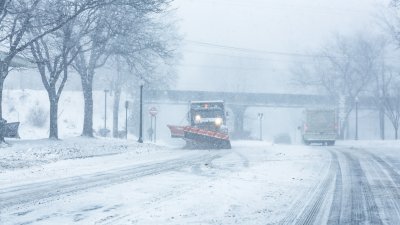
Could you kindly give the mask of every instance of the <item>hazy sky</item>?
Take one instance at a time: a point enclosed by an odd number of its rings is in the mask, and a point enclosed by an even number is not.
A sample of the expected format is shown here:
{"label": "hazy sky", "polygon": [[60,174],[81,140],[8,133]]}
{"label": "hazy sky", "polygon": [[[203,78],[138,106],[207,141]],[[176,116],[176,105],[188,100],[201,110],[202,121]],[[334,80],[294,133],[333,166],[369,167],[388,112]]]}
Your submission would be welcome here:
{"label": "hazy sky", "polygon": [[[288,84],[289,80],[288,66],[294,62],[307,62],[308,58],[292,56],[291,53],[309,53],[318,48],[322,43],[326,42],[336,33],[346,34],[361,30],[372,29],[377,11],[387,1],[369,0],[250,0],[176,0],[174,5],[177,9],[177,15],[180,20],[181,32],[184,36],[183,49],[183,59],[178,67],[179,81],[176,88],[184,89],[264,92],[282,92],[290,88]],[[281,54],[276,53],[289,53],[289,55]]]}

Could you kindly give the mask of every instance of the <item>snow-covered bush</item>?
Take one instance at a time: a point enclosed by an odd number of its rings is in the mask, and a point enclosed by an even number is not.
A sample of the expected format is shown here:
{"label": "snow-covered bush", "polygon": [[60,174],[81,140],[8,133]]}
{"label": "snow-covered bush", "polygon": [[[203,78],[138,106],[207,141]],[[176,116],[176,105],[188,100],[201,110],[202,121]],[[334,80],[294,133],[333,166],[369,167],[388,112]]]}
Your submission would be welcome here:
{"label": "snow-covered bush", "polygon": [[102,137],[106,137],[109,136],[109,135],[111,131],[109,129],[105,128],[101,128],[101,130],[100,128],[96,134],[102,136]]}
{"label": "snow-covered bush", "polygon": [[32,126],[41,128],[44,127],[47,121],[48,117],[48,112],[41,107],[37,102],[36,105],[30,109],[27,120]]}

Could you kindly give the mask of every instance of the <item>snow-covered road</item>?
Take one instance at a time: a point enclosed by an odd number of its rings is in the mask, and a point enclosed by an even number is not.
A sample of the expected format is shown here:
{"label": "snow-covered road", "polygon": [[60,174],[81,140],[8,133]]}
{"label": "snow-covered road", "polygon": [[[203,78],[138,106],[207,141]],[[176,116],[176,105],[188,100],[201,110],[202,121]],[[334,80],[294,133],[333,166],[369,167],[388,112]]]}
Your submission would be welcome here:
{"label": "snow-covered road", "polygon": [[134,146],[127,146],[128,151],[123,151],[116,154],[102,154],[96,157],[88,157],[55,161],[26,168],[3,170],[0,174],[0,224],[397,224],[400,220],[400,158],[396,152],[397,148],[392,145],[343,143],[336,147],[271,145],[263,142],[235,142],[232,150],[214,151],[181,150],[162,147],[153,148],[148,145],[148,151],[133,151]]}
{"label": "snow-covered road", "polygon": [[343,145],[343,146],[328,148],[320,148],[321,151],[326,151],[330,153],[330,162],[327,166],[329,170],[306,196],[299,199],[288,212],[288,216],[279,224],[399,224],[400,220],[400,157],[392,153],[399,148],[371,147],[356,147]]}
{"label": "snow-covered road", "polygon": [[92,188],[127,182],[142,177],[178,169],[200,163],[210,161],[221,156],[222,153],[217,154],[213,153],[208,154],[178,158],[179,159],[168,160],[160,162],[129,166],[121,168],[88,174],[53,180],[22,185],[5,188],[0,190],[0,196],[1,200],[0,209],[31,202],[37,201],[51,197],[59,196]]}

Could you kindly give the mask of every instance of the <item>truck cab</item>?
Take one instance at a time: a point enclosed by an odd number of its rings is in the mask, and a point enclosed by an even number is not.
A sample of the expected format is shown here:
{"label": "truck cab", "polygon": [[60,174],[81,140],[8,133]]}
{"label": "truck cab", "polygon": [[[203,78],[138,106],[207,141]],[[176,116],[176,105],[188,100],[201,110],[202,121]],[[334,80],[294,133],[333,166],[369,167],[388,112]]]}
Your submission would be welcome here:
{"label": "truck cab", "polygon": [[191,101],[189,105],[188,120],[189,124],[194,127],[215,131],[221,131],[226,129],[226,118],[224,105],[224,101],[218,100],[220,101]]}

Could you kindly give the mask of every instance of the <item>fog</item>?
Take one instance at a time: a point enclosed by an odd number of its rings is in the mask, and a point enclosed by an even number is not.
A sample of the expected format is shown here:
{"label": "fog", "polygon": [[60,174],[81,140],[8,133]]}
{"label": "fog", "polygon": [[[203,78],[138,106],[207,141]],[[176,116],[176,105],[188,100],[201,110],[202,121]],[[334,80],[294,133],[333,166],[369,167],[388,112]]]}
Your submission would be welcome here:
{"label": "fog", "polygon": [[9,0],[0,2],[0,225],[31,224],[250,224],[400,224],[400,26],[400,0],[67,0]]}
{"label": "fog", "polygon": [[[388,3],[383,1],[369,0],[355,0],[351,1],[343,0],[333,1],[321,0],[315,1],[299,0],[295,1],[283,0],[251,0],[247,1],[237,0],[177,0],[175,6],[183,35],[182,60],[178,68],[179,79],[176,87],[180,89],[220,91],[275,92],[299,92],[290,82],[291,77],[288,68],[293,62],[306,63],[313,59],[290,54],[306,54],[318,50],[322,44],[327,42],[336,34],[351,34],[361,30],[367,32],[378,30],[379,25],[376,18],[382,7]],[[290,53],[284,56],[276,53]],[[233,48],[223,48],[228,45]]]}
{"label": "fog", "polygon": [[[79,109],[83,115],[95,115],[92,130],[101,130],[106,116],[103,108],[123,118],[125,100],[131,103],[129,127],[132,135],[138,136],[139,116],[139,80],[145,81],[144,89],[151,89],[212,92],[231,92],[240,97],[242,93],[263,93],[331,96],[334,101],[329,107],[336,110],[342,121],[336,122],[347,128],[339,132],[347,138],[354,137],[355,96],[374,96],[376,92],[372,78],[364,79],[362,74],[377,74],[379,60],[384,61],[391,74],[395,64],[396,41],[392,37],[384,20],[388,14],[390,1],[366,0],[311,1],[301,0],[294,1],[284,0],[174,0],[168,8],[160,8],[161,13],[145,12],[147,21],[134,16],[127,18],[131,23],[120,25],[128,28],[105,31],[112,37],[117,34],[124,38],[114,42],[115,37],[107,39],[102,43],[91,35],[80,37],[78,42],[83,53],[69,65],[67,81],[64,86],[56,86],[72,92],[65,93],[64,99],[70,95],[79,96],[76,92],[87,91],[82,78],[92,71],[93,83],[88,86],[95,91],[94,103],[86,102]],[[185,92],[181,92],[182,99],[154,99],[144,95],[144,133],[150,126],[150,117],[147,112],[148,108],[155,107],[159,109],[159,136],[165,143],[175,143],[170,137],[167,124],[186,125],[187,102],[191,100],[225,100],[231,116],[227,122],[230,132],[235,132],[239,123],[245,138],[258,139],[260,123],[265,130],[262,135],[262,139],[273,140],[277,135],[284,134],[290,136],[293,142],[301,143],[302,112],[308,108],[322,108],[328,105],[293,102],[285,104],[263,102],[255,104],[257,95],[245,102],[236,101],[217,94],[211,99],[188,96],[184,99]],[[39,61],[33,57],[28,47],[18,55],[30,62],[28,67],[12,69],[5,80],[5,90],[45,90],[43,83],[46,72],[38,70]],[[359,134],[361,139],[378,139],[380,131],[385,130],[387,137],[393,138],[390,114],[378,120],[380,114],[364,102],[359,117],[363,132]],[[335,62],[327,62],[327,58],[334,59],[350,58],[354,77],[339,80],[340,69],[334,67]],[[87,43],[98,43],[97,50],[102,46],[109,46],[96,63],[88,64],[96,46],[87,47]],[[75,118],[73,133],[60,124],[60,136],[79,133],[81,118]],[[115,132],[125,126],[123,120],[114,118],[104,122],[109,127],[119,126]],[[145,49],[142,45],[142,40],[153,42],[151,52],[137,51],[132,46]],[[6,105],[4,112],[7,118],[15,118],[13,105]],[[233,107],[244,107],[244,113],[238,123]],[[51,111],[47,99],[36,99],[46,111]],[[108,104],[102,101],[103,90],[110,90]],[[86,64],[87,71],[78,71],[77,59]],[[94,112],[88,114],[83,107],[94,106]],[[375,64],[370,68],[364,63],[371,59]],[[48,60],[57,62],[57,57],[50,54]],[[118,57],[124,58],[126,65],[121,66]],[[261,112],[265,115],[262,122],[257,117]],[[338,100],[343,97],[347,99],[341,106]],[[42,41],[55,45],[50,38]],[[331,84],[325,84],[323,80],[332,80]],[[23,123],[29,123],[28,118],[22,118]],[[379,128],[383,120],[387,126]],[[51,48],[55,55],[58,48]],[[116,97],[119,92],[123,93],[122,97]],[[16,109],[20,111],[28,111],[31,109]],[[354,83],[353,87],[347,87],[349,83]],[[59,111],[65,110],[62,104]],[[373,58],[357,59],[370,56]],[[116,19],[111,15],[110,21]]]}

